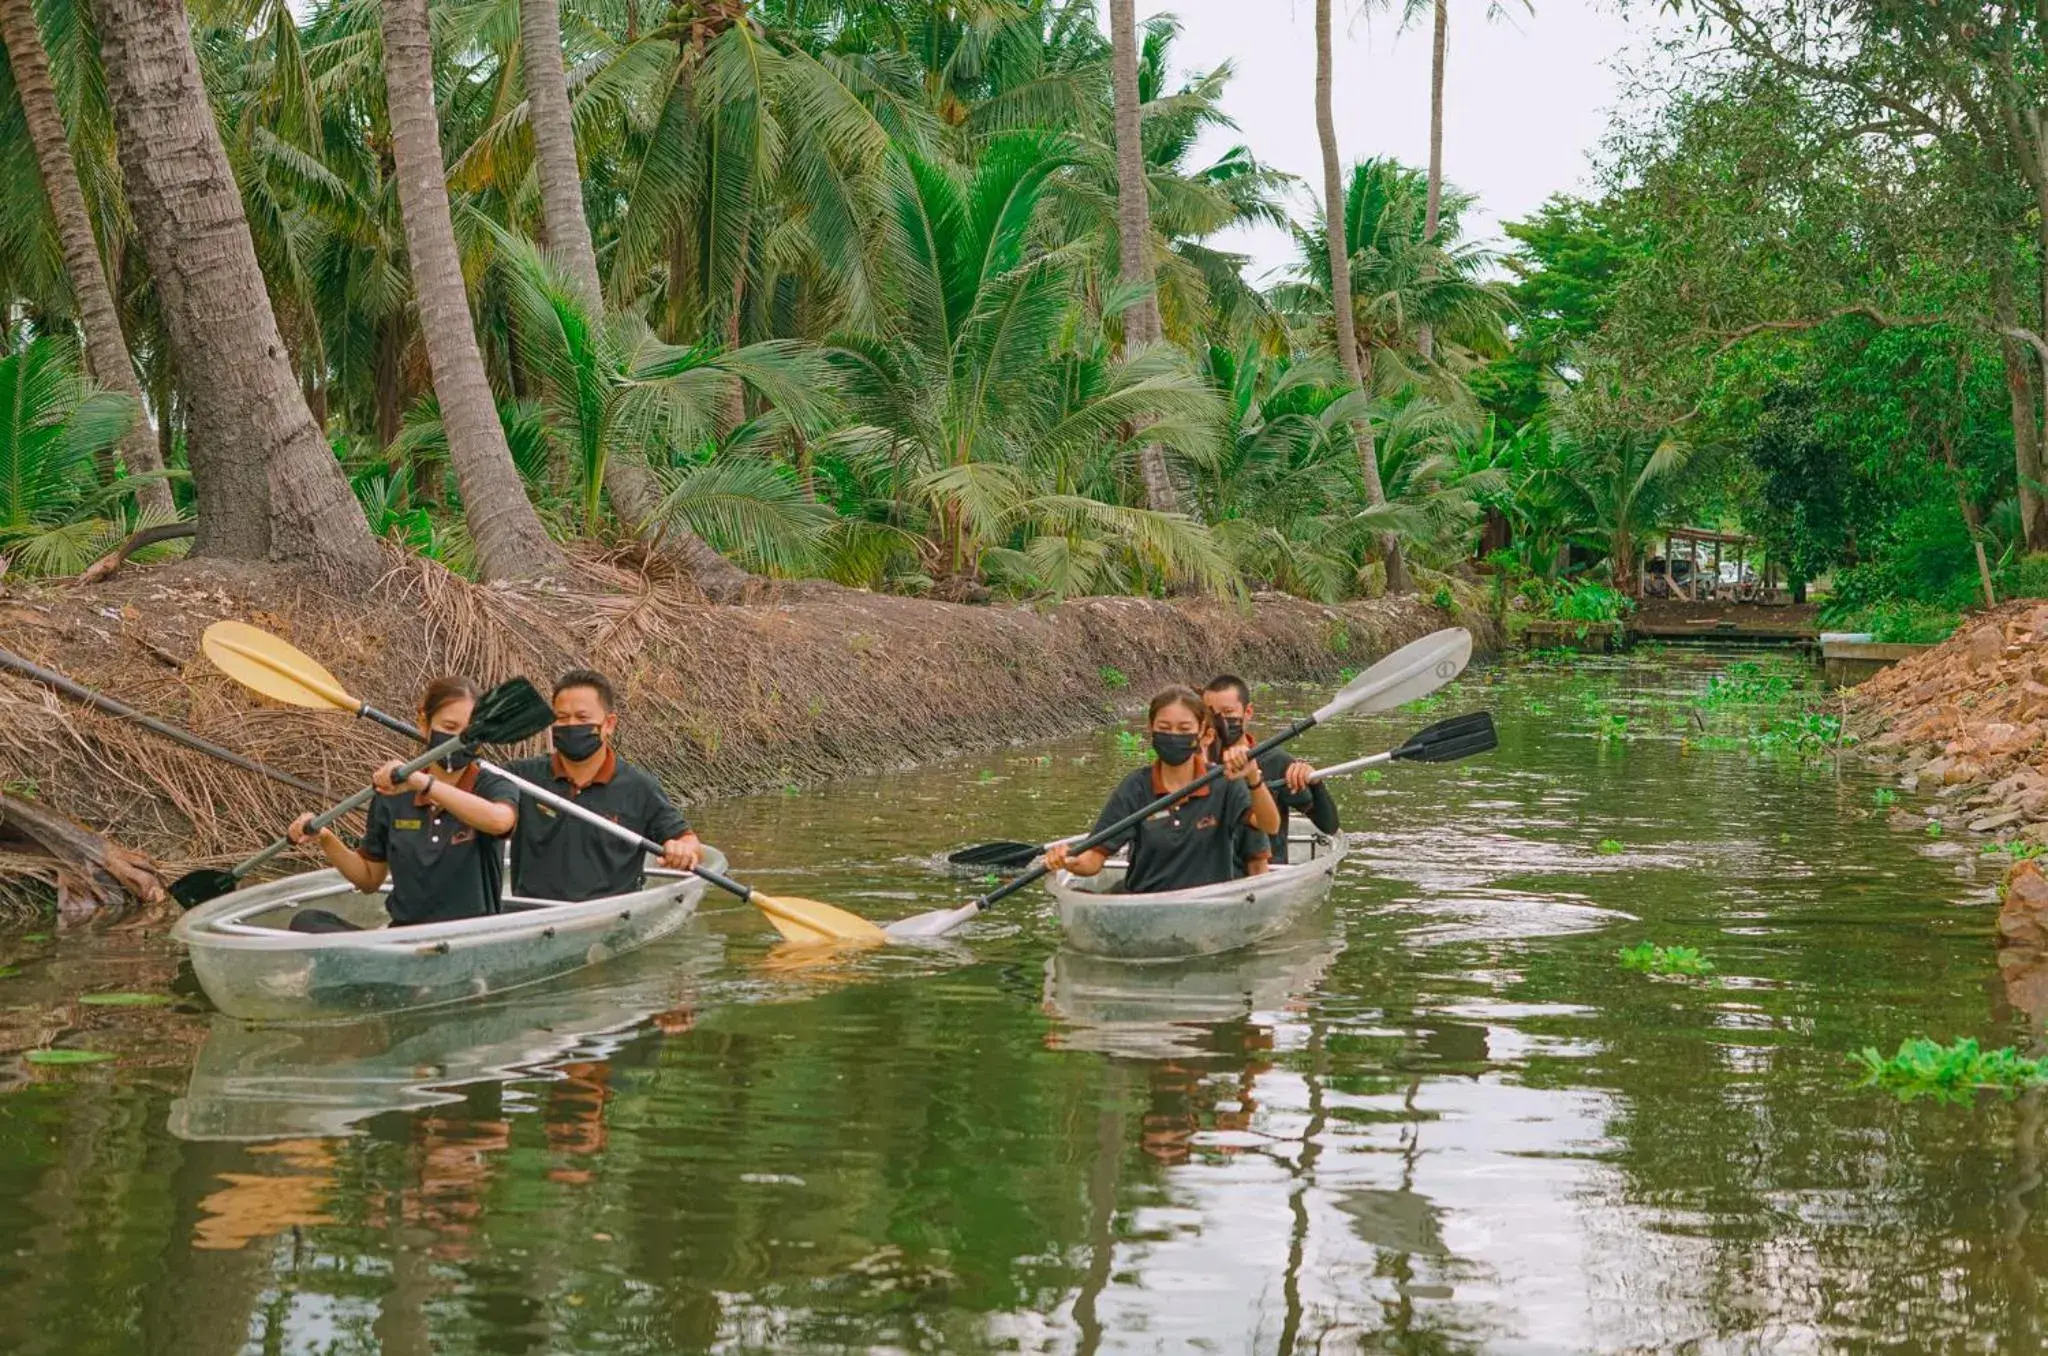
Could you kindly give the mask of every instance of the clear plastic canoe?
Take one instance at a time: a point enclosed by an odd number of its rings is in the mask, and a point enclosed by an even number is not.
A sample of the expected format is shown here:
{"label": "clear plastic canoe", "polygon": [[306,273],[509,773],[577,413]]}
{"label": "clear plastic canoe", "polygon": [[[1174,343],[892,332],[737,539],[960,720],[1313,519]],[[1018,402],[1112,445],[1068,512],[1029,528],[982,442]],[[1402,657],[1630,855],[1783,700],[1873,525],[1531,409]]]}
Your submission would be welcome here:
{"label": "clear plastic canoe", "polygon": [[[334,1021],[475,999],[543,981],[622,955],[675,931],[691,918],[707,887],[697,876],[650,869],[647,887],[635,893],[575,903],[507,898],[500,914],[451,922],[390,928],[381,894],[362,894],[330,868],[245,887],[184,914],[171,935],[187,947],[200,985],[218,1009],[237,1018],[283,1022]],[[365,927],[364,932],[292,933],[288,925],[299,909],[321,908]],[[707,847],[705,866],[723,872],[724,855]]]}
{"label": "clear plastic canoe", "polygon": [[1078,952],[1126,960],[1170,960],[1229,952],[1279,934],[1325,898],[1348,849],[1343,835],[1314,834],[1291,841],[1290,863],[1261,875],[1184,890],[1150,894],[1120,894],[1124,864],[1113,860],[1095,877],[1081,878],[1062,871],[1049,878],[1048,887],[1056,901],[1067,945]]}

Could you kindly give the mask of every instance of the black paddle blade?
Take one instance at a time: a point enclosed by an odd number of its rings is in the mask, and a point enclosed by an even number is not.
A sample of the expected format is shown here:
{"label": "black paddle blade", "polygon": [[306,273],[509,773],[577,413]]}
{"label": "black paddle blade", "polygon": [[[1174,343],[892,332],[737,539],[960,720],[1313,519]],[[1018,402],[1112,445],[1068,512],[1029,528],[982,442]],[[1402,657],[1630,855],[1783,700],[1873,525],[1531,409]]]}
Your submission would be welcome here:
{"label": "black paddle blade", "polygon": [[521,677],[510,680],[491,689],[478,699],[469,723],[462,733],[463,740],[473,745],[518,743],[539,733],[554,722],[551,704],[527,679]]}
{"label": "black paddle blade", "polygon": [[975,869],[1016,870],[1029,866],[1045,850],[1043,845],[1008,841],[997,841],[977,845],[949,854],[946,860],[952,866]]}
{"label": "black paddle blade", "polygon": [[1493,750],[1499,744],[1491,713],[1476,712],[1437,723],[1417,733],[1392,753],[1393,760],[1432,763],[1449,762]]}
{"label": "black paddle blade", "polygon": [[187,911],[237,889],[240,883],[239,879],[230,872],[216,869],[199,869],[186,874],[171,883],[169,892],[182,909]]}

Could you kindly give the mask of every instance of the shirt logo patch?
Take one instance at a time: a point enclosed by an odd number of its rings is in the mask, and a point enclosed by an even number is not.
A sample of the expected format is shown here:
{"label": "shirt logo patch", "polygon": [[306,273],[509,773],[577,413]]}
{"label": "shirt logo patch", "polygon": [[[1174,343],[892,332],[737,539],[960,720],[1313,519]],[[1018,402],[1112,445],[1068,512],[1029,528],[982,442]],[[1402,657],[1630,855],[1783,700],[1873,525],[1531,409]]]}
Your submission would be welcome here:
{"label": "shirt logo patch", "polygon": [[1195,823],[1195,827],[1198,831],[1209,830],[1218,827],[1220,821],[1217,816],[1212,815],[1199,818]]}
{"label": "shirt logo patch", "polygon": [[417,818],[411,819],[394,819],[393,824],[394,829],[402,831],[418,831],[422,826],[422,820]]}

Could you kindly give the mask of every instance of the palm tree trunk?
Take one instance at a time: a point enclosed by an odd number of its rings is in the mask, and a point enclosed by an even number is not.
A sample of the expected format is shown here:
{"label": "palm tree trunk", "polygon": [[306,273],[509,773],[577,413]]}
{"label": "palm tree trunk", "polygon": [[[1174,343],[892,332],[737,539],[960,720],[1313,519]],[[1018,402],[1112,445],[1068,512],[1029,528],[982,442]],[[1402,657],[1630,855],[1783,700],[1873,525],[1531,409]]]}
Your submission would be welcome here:
{"label": "palm tree trunk", "polygon": [[[1431,87],[1431,108],[1424,236],[1424,245],[1433,245],[1439,230],[1443,180],[1444,87],[1447,53],[1448,27],[1448,0],[1435,0]],[[1419,327],[1417,337],[1418,351],[1426,362],[1433,357],[1433,328],[1425,323]],[[1433,265],[1426,265],[1425,278],[1434,277]]]}
{"label": "palm tree trunk", "polygon": [[[597,321],[605,315],[601,281],[582,198],[580,173],[563,65],[557,0],[521,0],[522,49],[544,222],[551,248]],[[618,518],[634,536],[653,541],[709,598],[724,600],[741,597],[752,578],[682,524],[653,522],[662,494],[648,469],[616,455],[605,458],[604,489]],[[743,391],[740,398],[740,418],[744,417]]]}
{"label": "palm tree trunk", "polygon": [[381,558],[361,510],[323,434],[310,415],[287,355],[189,36],[189,16],[182,0],[101,0],[95,5],[127,196],[159,295],[184,396],[189,459],[200,508],[195,552],[228,557],[301,559],[332,569],[376,568]]}
{"label": "palm tree trunk", "polygon": [[426,0],[387,0],[381,5],[387,101],[394,159],[409,262],[429,364],[481,574],[487,580],[545,577],[562,573],[567,563],[535,512],[512,460],[479,349],[454,233],[434,101],[433,62]]}
{"label": "palm tree trunk", "polygon": [[[1322,154],[1328,249],[1331,273],[1331,299],[1340,359],[1347,379],[1362,392],[1370,393],[1360,354],[1353,311],[1345,212],[1345,198],[1332,106],[1333,56],[1331,37],[1331,0],[1317,0],[1316,17],[1317,69],[1315,91],[1316,117]],[[1368,417],[1354,422],[1362,480],[1370,507],[1383,506],[1386,500],[1377,462],[1376,440]],[[1410,587],[1399,543],[1392,534],[1382,534],[1380,541],[1389,592],[1408,592]]]}
{"label": "palm tree trunk", "polygon": [[[88,366],[98,385],[133,398],[140,416],[147,412],[93,231],[49,71],[49,65],[31,0],[0,0],[0,43],[4,43],[27,128],[56,227],[79,316]],[[121,453],[131,475],[145,475],[163,470],[148,418],[142,416],[121,442]],[[159,478],[136,486],[137,504],[146,512],[169,518],[175,511],[171,489]]]}
{"label": "palm tree trunk", "polygon": [[[1147,179],[1143,155],[1137,43],[1133,0],[1110,0],[1112,44],[1115,143],[1119,196],[1118,209],[1121,280],[1146,288],[1146,295],[1123,314],[1127,355],[1161,340],[1162,328],[1149,252],[1151,236]],[[1149,508],[1159,512],[1176,512],[1179,498],[1162,446],[1149,442],[1139,449],[1139,466]]]}
{"label": "palm tree trunk", "polygon": [[603,306],[600,278],[582,199],[580,171],[567,88],[557,0],[520,0],[521,41],[529,123],[534,141],[544,221],[550,248],[595,315],[602,316]]}

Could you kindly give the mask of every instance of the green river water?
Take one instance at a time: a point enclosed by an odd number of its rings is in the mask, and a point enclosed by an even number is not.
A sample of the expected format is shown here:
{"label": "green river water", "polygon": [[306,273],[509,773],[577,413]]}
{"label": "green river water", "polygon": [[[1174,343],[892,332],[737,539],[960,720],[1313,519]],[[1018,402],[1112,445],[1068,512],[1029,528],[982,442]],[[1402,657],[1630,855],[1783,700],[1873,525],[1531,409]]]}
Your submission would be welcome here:
{"label": "green river water", "polygon": [[[1329,905],[1276,944],[1196,965],[1122,968],[1064,955],[1046,895],[1030,890],[939,951],[894,950],[823,968],[789,964],[755,914],[716,895],[684,935],[570,983],[487,1004],[316,1031],[251,1029],[209,1014],[166,943],[122,938],[0,938],[0,1031],[121,1054],[115,1063],[52,1069],[0,1056],[0,1353],[1123,1352],[2034,1350],[2040,1340],[2048,1253],[2041,1094],[1947,1106],[1858,1087],[1849,1052],[1922,1034],[2026,1043],[1994,967],[1995,872],[1972,844],[1889,828],[1870,775],[1774,747],[1781,713],[1701,702],[1726,653],[1670,654],[1474,670],[1431,710],[1345,722],[1301,741],[1318,762],[1376,750],[1438,714],[1493,709],[1503,744],[1491,757],[1338,787],[1355,848]],[[1134,755],[1109,732],[929,768],[700,807],[696,817],[748,880],[888,918],[960,901],[970,886],[933,868],[950,846],[1081,830]],[[1719,986],[1651,979],[1619,968],[1615,949],[1645,940],[1701,948],[1720,969]],[[117,984],[179,995],[154,1010],[66,1005],[64,996]],[[1271,716],[1311,696],[1271,693]]]}

